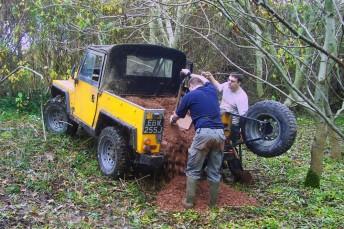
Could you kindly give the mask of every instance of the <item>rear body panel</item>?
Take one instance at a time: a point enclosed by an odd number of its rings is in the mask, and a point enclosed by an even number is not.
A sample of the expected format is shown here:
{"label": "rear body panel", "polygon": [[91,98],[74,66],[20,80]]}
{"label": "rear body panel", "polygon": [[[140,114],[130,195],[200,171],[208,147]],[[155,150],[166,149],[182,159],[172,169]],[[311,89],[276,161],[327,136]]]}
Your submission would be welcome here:
{"label": "rear body panel", "polygon": [[[163,109],[147,109],[129,101],[119,96],[113,94],[109,92],[103,92],[98,98],[98,108],[96,112],[95,120],[98,120],[100,113],[105,112],[110,114],[118,120],[121,120],[129,126],[135,127],[137,133],[136,140],[134,147],[138,153],[144,153],[144,140],[148,138],[151,140],[151,144],[158,146],[152,150],[152,153],[156,153],[160,152],[160,139],[157,134],[162,134],[162,129],[160,133],[151,133],[152,131],[145,131],[145,119],[153,120],[153,113],[160,114],[162,119],[164,111]],[[96,127],[96,121],[92,127],[94,130]],[[149,123],[152,124],[152,122]],[[147,124],[146,127],[147,130]]]}

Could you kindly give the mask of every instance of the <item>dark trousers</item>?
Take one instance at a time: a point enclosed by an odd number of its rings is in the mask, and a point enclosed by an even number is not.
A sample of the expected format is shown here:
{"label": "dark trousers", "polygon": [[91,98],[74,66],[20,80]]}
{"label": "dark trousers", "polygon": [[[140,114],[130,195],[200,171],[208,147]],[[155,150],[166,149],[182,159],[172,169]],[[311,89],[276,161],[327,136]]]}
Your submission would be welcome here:
{"label": "dark trousers", "polygon": [[232,145],[236,145],[236,144],[240,139],[241,138],[240,133],[240,126],[238,125],[232,125],[231,128],[231,133],[230,137],[232,144]]}

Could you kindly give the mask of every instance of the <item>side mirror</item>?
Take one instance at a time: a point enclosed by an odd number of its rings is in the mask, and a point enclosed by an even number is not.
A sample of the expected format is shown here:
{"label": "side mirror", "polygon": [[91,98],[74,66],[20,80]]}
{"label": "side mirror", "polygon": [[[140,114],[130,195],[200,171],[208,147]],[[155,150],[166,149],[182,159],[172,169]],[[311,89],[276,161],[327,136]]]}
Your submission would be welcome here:
{"label": "side mirror", "polygon": [[69,74],[71,74],[71,78],[74,79],[75,71],[76,67],[75,64],[74,64],[71,69],[71,73]]}

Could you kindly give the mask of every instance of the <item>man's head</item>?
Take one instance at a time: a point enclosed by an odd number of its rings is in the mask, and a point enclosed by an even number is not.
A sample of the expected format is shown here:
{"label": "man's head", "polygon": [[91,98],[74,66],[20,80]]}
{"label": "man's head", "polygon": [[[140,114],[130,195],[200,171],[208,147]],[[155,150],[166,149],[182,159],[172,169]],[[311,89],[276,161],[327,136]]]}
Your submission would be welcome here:
{"label": "man's head", "polygon": [[196,77],[191,77],[189,81],[189,90],[192,91],[198,88],[199,87],[203,86],[204,84],[202,80]]}
{"label": "man's head", "polygon": [[237,72],[233,72],[229,74],[228,81],[229,89],[230,87],[231,91],[235,92],[236,91],[240,88],[241,83],[243,79],[243,75]]}

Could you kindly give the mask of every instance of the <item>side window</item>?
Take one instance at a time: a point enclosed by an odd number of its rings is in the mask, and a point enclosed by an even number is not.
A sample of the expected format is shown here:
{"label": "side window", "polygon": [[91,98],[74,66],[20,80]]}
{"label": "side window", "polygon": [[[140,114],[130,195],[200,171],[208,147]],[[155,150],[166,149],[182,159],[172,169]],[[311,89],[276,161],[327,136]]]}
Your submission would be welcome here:
{"label": "side window", "polygon": [[83,79],[90,80],[96,82],[98,82],[100,76],[103,58],[103,57],[90,52],[86,54],[86,57],[79,74]]}

